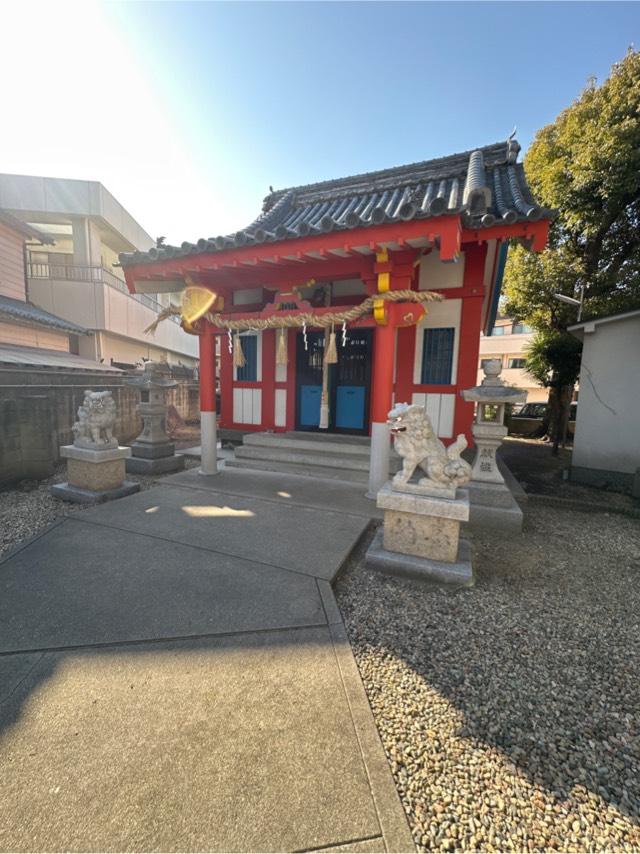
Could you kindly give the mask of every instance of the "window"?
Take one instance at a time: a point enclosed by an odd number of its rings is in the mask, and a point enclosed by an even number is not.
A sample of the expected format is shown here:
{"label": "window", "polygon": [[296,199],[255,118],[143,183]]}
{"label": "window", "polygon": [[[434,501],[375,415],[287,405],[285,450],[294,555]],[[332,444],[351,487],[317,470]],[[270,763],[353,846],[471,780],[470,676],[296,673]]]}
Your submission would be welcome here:
{"label": "window", "polygon": [[506,327],[502,326],[494,326],[492,331],[492,335],[495,336],[504,335]]}
{"label": "window", "polygon": [[257,382],[257,335],[242,335],[239,340],[240,340],[245,360],[245,367],[238,367],[236,377],[237,381],[242,382]]}
{"label": "window", "polygon": [[534,329],[529,325],[522,323],[518,322],[513,324],[512,331],[513,334],[517,334],[532,333]]}
{"label": "window", "polygon": [[518,358],[509,358],[508,363],[508,368],[513,369],[524,369],[526,364],[526,358],[516,357]]}
{"label": "window", "polygon": [[429,385],[449,385],[452,381],[453,349],[454,350],[455,328],[434,328],[424,330],[421,378],[421,383]]}

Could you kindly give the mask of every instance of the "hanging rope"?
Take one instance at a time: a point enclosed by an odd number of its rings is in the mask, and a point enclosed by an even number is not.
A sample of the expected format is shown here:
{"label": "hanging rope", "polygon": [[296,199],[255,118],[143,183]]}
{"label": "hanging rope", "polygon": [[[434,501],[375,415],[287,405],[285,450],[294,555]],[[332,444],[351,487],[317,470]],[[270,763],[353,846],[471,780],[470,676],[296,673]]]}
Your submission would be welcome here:
{"label": "hanging rope", "polygon": [[[324,329],[336,324],[350,323],[372,312],[375,304],[381,302],[406,302],[423,303],[443,300],[442,295],[429,291],[416,291],[408,290],[389,291],[368,297],[358,305],[343,311],[316,314],[310,311],[280,316],[246,319],[233,319],[218,313],[205,312],[204,316],[211,324],[219,328],[230,330],[257,330],[311,326]],[[182,316],[181,307],[172,305],[162,311],[151,325],[144,331],[153,334],[160,322],[172,316]]]}
{"label": "hanging rope", "polygon": [[287,332],[282,327],[278,333],[278,343],[276,359],[276,363],[280,365],[286,365],[288,362],[287,337]]}
{"label": "hanging rope", "polygon": [[233,365],[238,368],[243,368],[246,364],[246,360],[242,348],[241,344],[240,335],[236,334],[234,337],[233,352]]}
{"label": "hanging rope", "polygon": [[333,325],[332,325],[326,344],[325,354],[324,359],[327,364],[334,364],[338,362],[336,343],[336,337]]}

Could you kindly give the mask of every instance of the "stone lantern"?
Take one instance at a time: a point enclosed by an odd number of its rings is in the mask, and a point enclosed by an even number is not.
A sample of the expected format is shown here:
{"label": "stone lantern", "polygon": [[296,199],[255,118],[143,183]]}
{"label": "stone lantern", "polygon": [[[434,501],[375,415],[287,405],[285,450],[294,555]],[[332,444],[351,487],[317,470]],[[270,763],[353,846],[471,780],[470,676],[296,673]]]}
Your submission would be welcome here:
{"label": "stone lantern", "polygon": [[[500,377],[502,366],[500,359],[484,360],[483,369],[485,376],[480,386],[461,391],[465,401],[476,403],[476,416],[471,429],[476,445],[476,450],[469,487],[471,494],[472,505],[477,505],[475,512],[477,517],[482,516],[482,507],[491,508],[504,517],[505,527],[521,529],[522,514],[506,483],[496,458],[496,453],[509,430],[504,423],[506,404],[525,403],[527,394],[525,390],[508,385]],[[496,515],[487,511],[486,516]]]}
{"label": "stone lantern", "polygon": [[126,461],[127,471],[153,475],[184,469],[184,456],[175,454],[175,445],[166,433],[166,418],[167,414],[166,391],[177,386],[177,382],[165,376],[165,367],[159,362],[146,362],[142,376],[128,379],[127,384],[138,389],[140,393],[140,402],[138,410],[143,420],[143,430],[131,445],[132,456]]}

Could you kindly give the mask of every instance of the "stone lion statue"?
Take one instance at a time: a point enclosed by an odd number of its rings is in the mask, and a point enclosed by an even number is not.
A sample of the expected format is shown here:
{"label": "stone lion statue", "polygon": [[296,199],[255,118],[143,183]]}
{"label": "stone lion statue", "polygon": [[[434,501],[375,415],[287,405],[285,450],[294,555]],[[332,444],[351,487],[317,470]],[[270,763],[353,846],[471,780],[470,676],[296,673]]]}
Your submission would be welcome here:
{"label": "stone lion statue", "polygon": [[436,435],[423,407],[404,403],[395,406],[388,414],[388,420],[394,439],[394,447],[403,460],[403,468],[393,477],[393,486],[399,488],[409,483],[416,469],[420,467],[427,476],[419,480],[419,486],[429,486],[443,489],[461,486],[468,482],[471,476],[471,466],[459,456],[468,445],[464,434],[459,434],[456,440],[447,449]]}
{"label": "stone lion statue", "polygon": [[78,408],[78,420],[73,424],[74,444],[79,447],[104,449],[118,447],[118,443],[113,434],[116,417],[116,406],[110,391],[95,392],[86,389],[82,405]]}

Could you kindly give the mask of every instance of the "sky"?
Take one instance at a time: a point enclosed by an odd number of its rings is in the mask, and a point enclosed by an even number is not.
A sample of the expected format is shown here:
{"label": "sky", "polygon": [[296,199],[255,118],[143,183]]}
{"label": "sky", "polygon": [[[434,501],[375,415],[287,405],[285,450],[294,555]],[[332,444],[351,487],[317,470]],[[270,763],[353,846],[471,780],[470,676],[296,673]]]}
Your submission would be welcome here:
{"label": "sky", "polygon": [[577,97],[591,75],[602,81],[631,44],[640,45],[640,3],[464,2],[388,2],[63,2],[7,4],[3,7],[2,94],[0,172],[96,180],[102,182],[154,238],[161,235],[176,244],[241,229],[258,215],[270,185],[277,189],[441,156],[506,139],[515,126],[524,153],[536,133]]}

